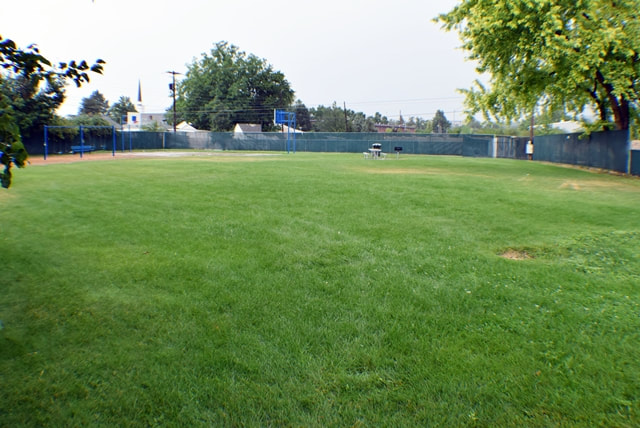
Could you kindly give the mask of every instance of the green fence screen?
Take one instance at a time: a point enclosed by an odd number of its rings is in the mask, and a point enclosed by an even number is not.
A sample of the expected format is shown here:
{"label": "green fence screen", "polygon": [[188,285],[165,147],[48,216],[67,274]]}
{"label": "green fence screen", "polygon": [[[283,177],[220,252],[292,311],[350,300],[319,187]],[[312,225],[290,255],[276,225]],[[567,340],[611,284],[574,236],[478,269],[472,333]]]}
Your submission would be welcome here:
{"label": "green fence screen", "polygon": [[633,150],[632,152],[631,150],[630,169],[630,174],[638,176],[640,176],[640,150]]}
{"label": "green fence screen", "polygon": [[[374,143],[382,144],[382,152],[393,153],[400,147],[403,154],[446,155],[477,157],[492,157],[516,159],[527,159],[525,148],[528,138],[503,136],[477,135],[378,133],[309,133],[295,134],[295,146],[293,136],[282,133],[183,132],[130,132],[126,131],[116,131],[116,151],[173,149],[186,150],[220,150],[279,151],[365,153]],[[631,157],[628,131],[595,132],[586,137],[579,134],[535,136],[534,160],[589,166],[622,172],[629,172],[630,165],[637,165],[638,161]],[[49,140],[50,153],[68,153],[73,141]],[[85,144],[111,149],[112,143],[106,136],[85,136]],[[43,154],[43,140],[31,139],[24,142],[31,155]]]}
{"label": "green fence screen", "polygon": [[629,133],[628,131],[618,131],[596,132],[586,136],[579,134],[570,134],[541,136],[535,138],[534,153],[534,160],[545,161],[593,167],[627,173],[629,168],[630,144]]}
{"label": "green fence screen", "polygon": [[[402,153],[486,157],[515,157],[514,148],[518,146],[511,137],[496,137],[489,135],[407,134],[354,133],[311,133],[297,134],[294,141],[292,134],[288,143],[286,134],[278,133],[247,133],[243,134],[198,132],[186,133],[176,133],[128,132],[124,131],[119,137],[125,150],[176,149],[278,151],[319,152],[337,152],[352,153],[365,152],[375,143],[381,143],[383,152],[394,153],[396,147],[402,147]],[[510,150],[495,150],[497,140],[499,145],[509,146]]]}

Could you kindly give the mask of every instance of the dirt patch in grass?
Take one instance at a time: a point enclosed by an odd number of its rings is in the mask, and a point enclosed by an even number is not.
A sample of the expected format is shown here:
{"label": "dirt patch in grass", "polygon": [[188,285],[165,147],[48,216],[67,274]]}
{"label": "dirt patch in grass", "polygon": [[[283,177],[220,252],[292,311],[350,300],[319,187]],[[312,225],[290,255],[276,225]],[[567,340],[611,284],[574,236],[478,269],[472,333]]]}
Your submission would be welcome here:
{"label": "dirt patch in grass", "polygon": [[445,169],[427,168],[386,168],[358,168],[358,171],[361,171],[365,173],[377,174],[404,175],[442,175],[464,177],[472,176],[484,178],[492,178],[491,176],[480,174],[470,174],[453,172]]}
{"label": "dirt patch in grass", "polygon": [[507,250],[501,253],[500,256],[507,259],[514,260],[523,260],[532,259],[533,257],[532,255],[525,250],[507,249]]}
{"label": "dirt patch in grass", "polygon": [[637,187],[633,186],[634,181],[621,181],[599,180],[565,180],[557,187],[560,189],[565,189],[577,191],[591,191],[615,189],[616,190],[630,190],[637,191]]}
{"label": "dirt patch in grass", "polygon": [[567,189],[577,190],[581,190],[582,187],[578,182],[574,181],[564,181],[559,187],[559,188],[564,189],[569,188]]}

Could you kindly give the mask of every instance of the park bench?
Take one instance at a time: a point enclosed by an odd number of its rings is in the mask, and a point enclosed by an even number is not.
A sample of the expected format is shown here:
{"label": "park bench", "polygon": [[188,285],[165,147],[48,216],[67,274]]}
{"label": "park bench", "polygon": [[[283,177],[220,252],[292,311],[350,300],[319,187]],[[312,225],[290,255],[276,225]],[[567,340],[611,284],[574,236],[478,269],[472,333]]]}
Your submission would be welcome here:
{"label": "park bench", "polygon": [[91,152],[96,150],[95,146],[87,145],[78,145],[74,146],[71,146],[71,153],[73,154],[80,153],[84,153]]}

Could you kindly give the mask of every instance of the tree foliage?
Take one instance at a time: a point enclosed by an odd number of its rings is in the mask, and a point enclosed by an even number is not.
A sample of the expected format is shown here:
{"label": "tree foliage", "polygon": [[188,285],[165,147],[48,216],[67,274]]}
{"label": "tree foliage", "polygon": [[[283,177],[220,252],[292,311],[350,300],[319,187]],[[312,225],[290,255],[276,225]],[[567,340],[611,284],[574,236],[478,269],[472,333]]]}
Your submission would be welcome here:
{"label": "tree foliage", "polygon": [[238,123],[253,123],[262,125],[263,130],[273,128],[273,109],[290,106],[294,98],[294,93],[283,73],[276,71],[265,60],[239,50],[239,48],[226,42],[218,42],[209,54],[202,54],[201,58],[189,65],[186,77],[177,86],[177,96],[176,108],[179,114],[177,121],[185,120],[193,124],[196,128],[217,131],[229,131]]}
{"label": "tree foliage", "polygon": [[[79,127],[81,126],[90,128],[84,131],[88,138],[90,135],[97,136],[108,136],[112,135],[111,123],[108,120],[101,116],[92,114],[77,115],[68,120],[69,125],[75,127]],[[98,129],[91,129],[91,127],[101,127]]]}
{"label": "tree foliage", "polygon": [[348,109],[347,114],[349,122],[349,132],[376,132],[375,123],[372,117],[367,117],[364,113],[360,112],[356,112]]}
{"label": "tree foliage", "polygon": [[0,94],[0,163],[4,165],[4,169],[0,174],[0,185],[4,188],[10,187],[12,175],[11,169],[13,163],[19,168],[24,167],[26,161],[28,157],[27,153],[22,143],[18,126],[14,117],[12,108],[8,101],[8,99]]}
{"label": "tree foliage", "polygon": [[48,79],[43,82],[36,76],[27,76],[21,74],[17,75],[10,75],[0,78],[0,93],[9,103],[13,113],[13,117],[22,137],[28,137],[34,135],[41,135],[44,124],[51,123],[55,115],[55,110],[64,102],[64,87],[60,79]]}
{"label": "tree foliage", "polygon": [[96,90],[92,92],[90,96],[82,99],[81,104],[78,115],[99,115],[106,114],[109,109],[109,103],[105,98],[103,94]]}
{"label": "tree foliage", "polygon": [[0,35],[0,108],[0,162],[5,168],[0,174],[1,187],[9,188],[12,179],[11,166],[23,167],[27,161],[28,155],[22,143],[21,134],[28,134],[53,117],[56,108],[60,106],[64,100],[64,84],[68,81],[74,82],[78,87],[89,81],[89,72],[102,73],[104,61],[99,59],[91,66],[85,61],[61,62],[54,66],[48,59],[41,55],[37,46],[31,45],[22,50],[11,39],[3,39]]}
{"label": "tree foliage", "polygon": [[328,107],[321,105],[310,110],[312,122],[312,129],[317,132],[376,132],[374,117],[367,117],[364,113],[342,108],[338,106],[335,101],[332,106]]}
{"label": "tree foliage", "polygon": [[432,130],[437,133],[447,133],[452,126],[442,110],[437,110],[432,121]]}
{"label": "tree foliage", "polygon": [[317,132],[347,132],[347,121],[345,116],[345,112],[342,108],[338,107],[336,101],[329,107],[321,105],[311,109],[310,111],[313,125],[313,130]]}
{"label": "tree foliage", "polygon": [[381,115],[381,113],[377,112],[376,112],[373,117],[375,124],[387,124],[389,123],[389,119],[385,116]]}
{"label": "tree foliage", "polygon": [[301,130],[306,132],[312,130],[312,123],[310,111],[307,108],[300,100],[297,100],[295,104],[290,108],[290,112],[291,111],[295,112],[296,116],[296,120],[297,128]]}
{"label": "tree foliage", "polygon": [[589,107],[599,115],[598,126],[614,125],[618,129],[628,129],[631,120],[637,117],[640,64],[640,22],[638,15],[640,0],[615,1],[609,0],[463,0],[453,10],[436,18],[446,29],[458,31],[471,60],[478,61],[477,71],[490,74],[490,88],[485,87],[478,80],[476,87],[465,91],[471,115],[482,111],[486,117],[510,120],[532,115],[537,105],[544,110],[568,112],[577,117]]}
{"label": "tree foliage", "polygon": [[78,62],[74,60],[67,62],[59,62],[55,67],[50,61],[40,54],[38,47],[35,45],[30,45],[25,49],[21,49],[11,39],[3,39],[0,35],[0,66],[6,71],[15,74],[32,77],[41,80],[52,80],[73,81],[79,88],[82,84],[90,82],[88,71],[102,74],[105,62],[99,58],[91,67],[85,60]]}
{"label": "tree foliage", "polygon": [[117,123],[121,123],[123,116],[126,116],[128,112],[137,112],[135,106],[129,97],[125,96],[121,96],[108,110],[108,116]]}

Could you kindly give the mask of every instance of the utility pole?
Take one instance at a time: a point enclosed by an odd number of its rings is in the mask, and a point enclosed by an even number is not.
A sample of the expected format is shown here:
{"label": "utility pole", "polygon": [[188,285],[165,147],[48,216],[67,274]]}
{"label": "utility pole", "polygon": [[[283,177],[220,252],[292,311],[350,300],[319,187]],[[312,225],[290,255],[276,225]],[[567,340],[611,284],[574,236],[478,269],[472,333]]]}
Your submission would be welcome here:
{"label": "utility pole", "polygon": [[530,139],[533,144],[534,138],[534,127],[535,125],[534,112],[532,112],[530,122]]}
{"label": "utility pole", "polygon": [[347,111],[346,108],[346,102],[343,102],[344,107],[345,125],[345,132],[349,132],[348,127]]}
{"label": "utility pole", "polygon": [[182,74],[175,71],[167,71],[167,73],[172,74],[173,79],[173,83],[169,85],[170,88],[172,92],[173,102],[173,124],[174,134],[176,131],[177,120],[176,117],[176,75]]}

